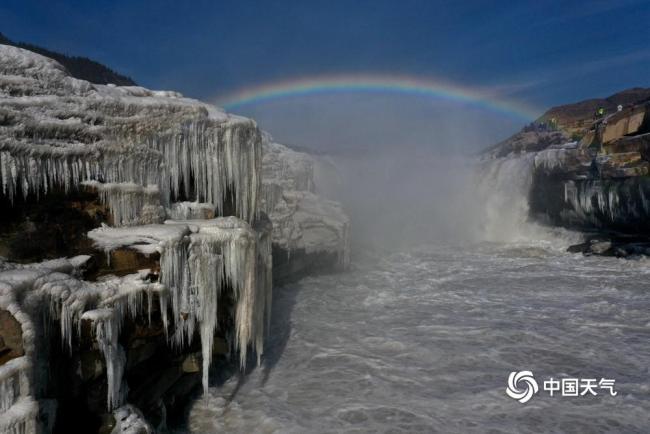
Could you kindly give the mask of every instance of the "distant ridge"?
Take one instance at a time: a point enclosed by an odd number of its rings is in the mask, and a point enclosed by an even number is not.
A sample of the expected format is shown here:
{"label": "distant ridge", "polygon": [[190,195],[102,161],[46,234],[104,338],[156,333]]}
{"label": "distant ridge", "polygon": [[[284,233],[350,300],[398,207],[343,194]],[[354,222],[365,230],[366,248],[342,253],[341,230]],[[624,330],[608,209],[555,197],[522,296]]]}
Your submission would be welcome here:
{"label": "distant ridge", "polygon": [[14,42],[0,32],[0,44],[13,46],[25,49],[53,59],[57,61],[65,67],[72,76],[78,79],[82,79],[97,84],[113,84],[121,86],[133,86],[138,85],[130,78],[120,74],[101,64],[85,57],[71,56],[48,50],[31,44],[19,42]]}

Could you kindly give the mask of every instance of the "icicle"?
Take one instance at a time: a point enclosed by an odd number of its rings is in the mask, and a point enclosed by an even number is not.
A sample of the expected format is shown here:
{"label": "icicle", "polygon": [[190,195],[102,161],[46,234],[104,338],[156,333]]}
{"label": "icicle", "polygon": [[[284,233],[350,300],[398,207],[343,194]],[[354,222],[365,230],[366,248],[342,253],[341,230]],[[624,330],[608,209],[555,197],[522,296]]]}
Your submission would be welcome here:
{"label": "icicle", "polygon": [[[266,238],[262,247],[258,241],[257,234],[244,222],[233,217],[203,221],[187,222],[197,226],[191,235],[164,244],[161,256],[161,283],[169,288],[173,314],[176,327],[173,338],[174,343],[180,346],[189,342],[197,326],[200,333],[203,358],[203,387],[207,392],[209,367],[211,362],[214,333],[218,324],[217,305],[221,289],[228,283],[232,289],[235,301],[235,348],[240,352],[240,366],[245,367],[248,345],[252,346],[258,357],[262,355],[265,324],[269,314],[271,282],[270,237]],[[172,225],[178,225],[184,222],[167,222]]]}
{"label": "icicle", "polygon": [[173,204],[168,213],[171,219],[176,220],[211,219],[215,217],[215,206],[209,203],[191,202],[178,202]]}
{"label": "icicle", "polygon": [[37,402],[30,397],[26,397],[19,400],[12,406],[8,410],[4,412],[0,418],[0,433],[7,434],[36,434],[38,426],[37,421],[39,407]]}
{"label": "icicle", "polygon": [[114,226],[125,226],[160,223],[164,220],[165,214],[161,205],[159,191],[157,185],[150,185],[146,187],[130,182],[126,183],[107,183],[105,184],[94,181],[84,181],[82,185],[92,188],[98,191],[101,202],[109,208],[111,213]]}
{"label": "icicle", "polygon": [[196,289],[197,294],[196,319],[199,323],[202,351],[202,384],[205,392],[208,388],[209,367],[212,359],[212,350],[214,335],[217,325],[217,302],[223,282],[223,257],[219,251],[220,246],[207,240],[199,240],[193,239],[190,248],[189,266],[190,274],[193,278],[193,285]]}
{"label": "icicle", "polygon": [[[153,196],[156,185],[163,205],[169,206],[172,198],[195,195],[194,199],[215,204],[219,212],[230,193],[235,199],[235,214],[250,223],[256,217],[262,155],[260,132],[252,121],[237,118],[224,122],[208,119],[172,124],[170,131],[164,122],[144,137],[134,134],[106,137],[106,140],[91,144],[64,143],[58,146],[16,141],[0,143],[0,173],[1,191],[13,201],[17,193],[40,195],[57,187],[67,192],[89,179],[102,179],[106,184],[100,190],[102,201],[110,205],[116,225],[130,224],[142,217],[141,209],[155,217],[158,212],[147,203],[147,196]],[[132,196],[134,201],[127,200],[126,196]]]}
{"label": "icicle", "polygon": [[31,364],[27,356],[22,356],[9,361],[0,367],[0,414],[6,411],[12,406],[22,397],[26,397],[30,395],[29,384],[29,372],[31,368]]}
{"label": "icicle", "polygon": [[123,374],[126,363],[126,356],[124,351],[118,342],[119,330],[119,320],[114,309],[96,309],[98,310],[88,311],[83,314],[82,319],[91,320],[95,325],[95,336],[100,350],[104,356],[106,365],[107,379],[107,403],[109,411],[120,406],[122,399],[120,392]]}

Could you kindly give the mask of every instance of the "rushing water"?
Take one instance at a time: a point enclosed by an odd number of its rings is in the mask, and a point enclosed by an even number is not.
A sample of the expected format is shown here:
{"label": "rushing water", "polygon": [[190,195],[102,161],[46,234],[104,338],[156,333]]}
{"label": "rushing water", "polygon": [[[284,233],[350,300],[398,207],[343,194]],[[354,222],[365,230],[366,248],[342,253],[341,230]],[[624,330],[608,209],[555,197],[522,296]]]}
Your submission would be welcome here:
{"label": "rushing water", "polygon": [[[647,259],[631,260],[574,255],[542,245],[482,244],[466,247],[433,246],[412,251],[362,258],[347,273],[308,278],[275,291],[274,318],[263,366],[244,377],[233,376],[191,406],[187,429],[192,433],[215,432],[249,433],[400,432],[506,432],[647,433],[650,429],[650,264]],[[551,397],[541,386],[548,377],[614,378],[617,397],[598,389],[599,396]],[[510,371],[532,370],[541,389],[530,401],[522,405],[504,393]]]}

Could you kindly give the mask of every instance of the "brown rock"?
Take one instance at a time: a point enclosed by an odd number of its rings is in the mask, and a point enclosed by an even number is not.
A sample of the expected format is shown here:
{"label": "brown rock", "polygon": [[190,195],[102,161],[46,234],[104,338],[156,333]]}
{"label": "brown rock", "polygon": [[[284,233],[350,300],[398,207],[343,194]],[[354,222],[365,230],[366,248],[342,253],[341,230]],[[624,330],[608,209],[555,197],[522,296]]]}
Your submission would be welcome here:
{"label": "brown rock", "polygon": [[110,265],[110,272],[105,274],[114,274],[120,276],[134,273],[143,269],[158,269],[159,254],[155,254],[148,256],[141,253],[135,250],[127,248],[120,248],[111,252]]}
{"label": "brown rock", "polygon": [[602,143],[606,144],[627,135],[633,134],[638,132],[643,124],[646,117],[646,106],[642,105],[618,112],[609,117],[602,133]]}
{"label": "brown rock", "polygon": [[627,106],[631,104],[638,104],[648,100],[650,97],[650,88],[631,88],[617,93],[605,98],[599,98],[586,100],[571,104],[554,107],[548,110],[545,114],[540,117],[539,121],[547,121],[551,119],[556,119],[559,127],[571,133],[586,129],[592,125],[594,118],[594,114],[598,108],[604,108],[607,113],[615,113],[618,105]]}
{"label": "brown rock", "polygon": [[190,354],[183,360],[182,365],[182,369],[184,373],[195,373],[201,371],[201,364],[200,355],[196,353]]}
{"label": "brown rock", "polygon": [[22,337],[22,328],[20,324],[9,311],[0,308],[0,365],[1,365],[13,359],[24,355],[24,351]]}
{"label": "brown rock", "polygon": [[595,131],[591,130],[592,131],[587,131],[582,138],[579,143],[579,148],[584,149],[588,148],[588,147],[594,143],[596,137],[595,135]]}

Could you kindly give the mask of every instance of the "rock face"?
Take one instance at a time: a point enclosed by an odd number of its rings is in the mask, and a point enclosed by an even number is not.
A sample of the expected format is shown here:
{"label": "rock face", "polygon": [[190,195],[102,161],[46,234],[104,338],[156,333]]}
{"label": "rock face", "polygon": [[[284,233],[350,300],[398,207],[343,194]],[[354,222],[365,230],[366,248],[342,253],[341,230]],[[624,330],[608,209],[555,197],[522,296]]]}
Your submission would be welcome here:
{"label": "rock face", "polygon": [[491,158],[500,158],[515,154],[540,151],[552,146],[561,145],[569,141],[569,136],[564,132],[549,128],[545,125],[534,124],[526,127],[508,139],[496,144],[484,152]]}
{"label": "rock face", "polygon": [[[540,127],[553,132],[557,128],[565,128],[556,135],[566,138],[563,143],[547,143],[542,140],[517,149],[511,144],[517,142],[517,136],[485,152],[489,157],[516,158],[533,155],[532,184],[529,195],[530,214],[536,219],[546,223],[609,236],[609,240],[590,241],[584,248],[595,254],[622,252],[621,246],[633,242],[635,252],[641,248],[643,238],[650,236],[650,227],[647,222],[650,217],[650,180],[650,100],[650,89],[633,89],[613,96],[604,101],[592,100],[550,110],[541,119],[556,117],[553,125],[545,124]],[[594,119],[593,113],[588,114],[594,104],[609,107],[615,104],[625,105],[620,111],[616,109],[611,113]],[[573,134],[578,140],[569,140],[569,133]],[[628,238],[625,242],[621,236]]]}
{"label": "rock face", "polygon": [[608,115],[616,112],[619,105],[621,105],[625,108],[630,106],[639,105],[650,100],[650,89],[646,88],[632,88],[617,93],[605,98],[597,98],[551,108],[538,119],[537,123],[547,123],[553,120],[557,127],[566,132],[570,135],[574,133],[582,134],[591,128],[594,120],[594,115],[599,108],[603,108]]}
{"label": "rock face", "polygon": [[183,403],[201,382],[206,389],[212,359],[237,354],[243,368],[252,354],[261,357],[266,326],[270,315],[272,271],[271,224],[258,207],[262,173],[262,135],[253,121],[227,114],[216,108],[171,92],[157,92],[138,87],[99,85],[72,78],[58,62],[19,48],[0,45],[0,199],[3,209],[0,234],[0,338],[0,432],[119,432],[148,432],[164,426],[168,417],[183,411]]}
{"label": "rock face", "polygon": [[317,163],[309,154],[295,151],[283,145],[274,142],[267,136],[264,145],[262,195],[261,193],[261,208],[267,213],[273,224],[273,239],[274,277],[277,282],[283,282],[310,273],[344,269],[349,265],[349,219],[343,211],[339,203],[325,199],[316,194],[316,187],[314,179],[314,168]]}

